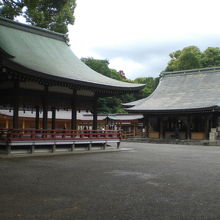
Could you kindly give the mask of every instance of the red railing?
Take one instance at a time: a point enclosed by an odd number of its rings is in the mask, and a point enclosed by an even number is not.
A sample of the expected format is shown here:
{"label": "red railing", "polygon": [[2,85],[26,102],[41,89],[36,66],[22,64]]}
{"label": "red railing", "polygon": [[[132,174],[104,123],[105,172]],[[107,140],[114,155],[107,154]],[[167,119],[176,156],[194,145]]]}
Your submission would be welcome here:
{"label": "red railing", "polygon": [[0,129],[0,140],[11,142],[12,141],[29,141],[50,140],[70,140],[97,139],[120,139],[122,138],[121,131],[107,130],[77,130],[57,129],[53,130],[45,129]]}

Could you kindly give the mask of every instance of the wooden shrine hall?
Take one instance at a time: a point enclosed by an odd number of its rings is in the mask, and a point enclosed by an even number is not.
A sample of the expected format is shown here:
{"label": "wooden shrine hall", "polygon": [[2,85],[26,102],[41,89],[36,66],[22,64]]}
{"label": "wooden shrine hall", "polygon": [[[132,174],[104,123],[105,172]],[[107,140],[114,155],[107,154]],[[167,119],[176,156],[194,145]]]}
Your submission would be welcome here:
{"label": "wooden shrine hall", "polygon": [[147,98],[124,104],[128,111],[134,113],[142,113],[144,116],[144,120],[146,135],[149,138],[164,139],[183,139],[206,140],[210,139],[210,131],[216,137],[218,134],[220,123],[220,67],[208,68],[182,71],[172,72],[163,72],[159,84],[155,91]]}
{"label": "wooden shrine hall", "polygon": [[[90,110],[93,114],[93,132],[85,136],[91,140],[104,139],[111,139],[112,135],[115,139],[119,140],[119,136],[110,134],[104,137],[97,134],[97,103],[99,97],[111,96],[136,92],[144,87],[144,85],[127,83],[115,80],[104,76],[92,70],[77,58],[71,50],[66,40],[66,36],[62,34],[53,32],[40,28],[16,22],[0,17],[0,109],[7,109],[13,111],[13,129],[2,131],[0,136],[1,144],[11,144],[16,143],[37,144],[37,141],[41,141],[41,144],[52,143],[57,140],[61,143],[67,142],[74,144],[75,139],[80,140],[84,135],[75,134],[77,117],[76,112],[81,109]],[[61,135],[60,131],[56,131],[56,109],[69,109],[71,112],[71,127],[65,135]],[[19,128],[19,110],[29,110],[35,112],[35,128],[30,131]],[[48,127],[48,111],[52,111],[52,120],[51,127]],[[43,112],[42,125],[42,129],[39,129],[39,111]]]}

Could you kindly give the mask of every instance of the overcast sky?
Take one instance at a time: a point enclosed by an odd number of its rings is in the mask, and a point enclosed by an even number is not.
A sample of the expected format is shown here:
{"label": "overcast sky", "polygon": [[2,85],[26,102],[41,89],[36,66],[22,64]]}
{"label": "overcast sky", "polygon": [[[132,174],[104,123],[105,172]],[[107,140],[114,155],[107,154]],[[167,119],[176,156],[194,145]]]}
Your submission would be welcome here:
{"label": "overcast sky", "polygon": [[127,78],[132,79],[140,77],[158,76],[161,71],[164,70],[169,60],[169,53],[187,46],[193,45],[198,46],[202,51],[208,47],[220,47],[220,20],[219,16],[220,10],[220,0],[78,0],[75,12],[75,24],[69,27],[69,31],[71,47],[76,55],[80,58],[83,57],[91,57],[99,59],[108,59],[110,63],[110,67],[115,69],[124,71]]}

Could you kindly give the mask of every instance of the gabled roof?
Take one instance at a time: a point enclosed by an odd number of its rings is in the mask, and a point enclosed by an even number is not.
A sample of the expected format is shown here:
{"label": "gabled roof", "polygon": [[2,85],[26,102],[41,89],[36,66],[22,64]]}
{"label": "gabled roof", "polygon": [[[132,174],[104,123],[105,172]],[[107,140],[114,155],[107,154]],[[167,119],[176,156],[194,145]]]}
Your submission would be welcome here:
{"label": "gabled roof", "polygon": [[97,88],[101,88],[128,91],[136,91],[141,89],[145,85],[127,83],[112,79],[96,72],[87,66],[76,57],[67,44],[65,35],[53,32],[47,30],[16,22],[0,17],[0,52],[5,58],[2,65],[23,73],[41,77],[48,79],[58,80],[69,83]]}
{"label": "gabled roof", "polygon": [[[175,72],[163,73],[159,84],[155,91],[148,97],[139,101],[133,102],[134,106],[126,110],[130,112],[149,112],[153,113],[158,112],[188,111],[209,110],[207,109],[214,110],[220,108],[220,66],[215,68],[208,68],[192,70],[181,71]],[[127,103],[128,107],[130,105],[133,103]]]}

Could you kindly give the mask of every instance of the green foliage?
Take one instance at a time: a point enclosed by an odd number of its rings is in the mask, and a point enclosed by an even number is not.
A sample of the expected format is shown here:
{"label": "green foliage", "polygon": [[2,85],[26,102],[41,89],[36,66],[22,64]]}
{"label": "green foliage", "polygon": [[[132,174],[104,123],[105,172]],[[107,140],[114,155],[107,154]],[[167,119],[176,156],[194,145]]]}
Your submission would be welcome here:
{"label": "green foliage", "polygon": [[113,69],[108,68],[109,62],[108,60],[103,60],[95,59],[91,57],[89,58],[81,58],[81,62],[82,61],[92,69],[97,72],[102,74],[108,77],[118,80],[123,80],[123,78],[120,74],[120,73]]}
{"label": "green foliage", "polygon": [[76,4],[76,0],[18,0],[0,0],[0,12],[1,16],[14,20],[18,16],[23,16],[27,21],[33,25],[57,32],[67,34],[68,30],[67,26],[74,23],[74,15],[73,15]]}
{"label": "green foliage", "polygon": [[98,72],[106,76],[114,79],[132,83],[135,83],[146,84],[146,87],[141,91],[137,93],[133,94],[126,94],[116,97],[109,97],[99,98],[98,103],[98,112],[101,113],[124,113],[125,111],[120,104],[130,102],[135,100],[143,98],[151,94],[156,87],[158,83],[159,78],[155,78],[155,79],[151,77],[145,78],[138,78],[134,80],[130,80],[125,78],[122,71],[117,72],[117,71],[108,67],[109,63],[108,60],[101,60],[90,58],[81,58],[82,61],[91,68],[97,72]]}
{"label": "green foliage", "polygon": [[121,99],[116,97],[106,97],[104,98],[99,98],[98,103],[98,112],[103,113],[123,113],[125,112],[123,108],[121,106]]}
{"label": "green foliage", "polygon": [[178,50],[174,52],[169,55],[171,59],[168,63],[167,67],[166,67],[165,71],[174,71],[192,69],[210,67],[220,66],[220,48],[213,48],[211,47],[207,48],[203,53],[198,47],[194,46],[190,46],[182,49],[183,50]]}
{"label": "green foliage", "polygon": [[210,48],[208,48],[204,51],[202,55],[201,62],[203,67],[211,67],[220,66],[220,49],[216,47],[217,48],[208,47]]}
{"label": "green foliage", "polygon": [[159,80],[159,78],[147,77],[143,77],[145,78],[136,78],[134,81],[134,83],[146,84],[145,85],[144,89],[140,91],[133,96],[135,96],[135,100],[141,99],[146,97],[148,96],[154,91],[158,84]]}
{"label": "green foliage", "polygon": [[198,47],[194,46],[188,46],[190,47],[186,47],[181,51],[179,50],[172,53],[170,55],[171,60],[169,61],[168,65],[165,70],[166,71],[172,71],[183,70],[199,68],[201,67],[201,52]]}

